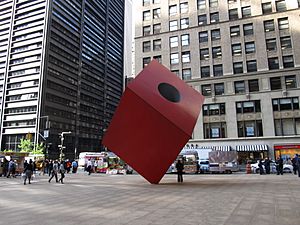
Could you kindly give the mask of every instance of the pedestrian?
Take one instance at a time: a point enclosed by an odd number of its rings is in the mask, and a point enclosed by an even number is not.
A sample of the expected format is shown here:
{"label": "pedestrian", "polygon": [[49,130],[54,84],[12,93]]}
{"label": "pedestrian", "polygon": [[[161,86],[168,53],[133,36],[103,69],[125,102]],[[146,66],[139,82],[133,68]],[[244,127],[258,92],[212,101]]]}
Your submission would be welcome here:
{"label": "pedestrian", "polygon": [[265,170],[266,170],[266,174],[270,174],[270,162],[269,157],[267,157],[264,162]]}
{"label": "pedestrian", "polygon": [[58,182],[58,178],[57,174],[59,170],[59,167],[58,162],[56,159],[53,164],[52,175],[48,181],[50,183],[53,177],[55,177],[57,184]]}
{"label": "pedestrian", "polygon": [[263,175],[264,173],[264,171],[262,159],[260,159],[258,164],[260,173],[260,175]]}
{"label": "pedestrian", "polygon": [[298,177],[300,177],[300,158],[298,154],[297,153],[295,159],[296,157],[296,164],[298,172]]}
{"label": "pedestrian", "polygon": [[26,166],[24,170],[25,176],[24,181],[24,185],[26,185],[26,181],[28,177],[28,183],[31,184],[31,179],[33,172],[33,163],[31,159],[30,159],[29,163],[26,164]]}
{"label": "pedestrian", "polygon": [[179,159],[176,164],[177,173],[178,177],[177,176],[177,181],[181,183],[183,182],[183,174],[184,166],[180,159]]}
{"label": "pedestrian", "polygon": [[72,162],[72,173],[76,173],[77,172],[78,164],[75,160]]}
{"label": "pedestrian", "polygon": [[293,171],[294,175],[298,174],[297,173],[298,168],[297,163],[298,154],[297,154],[293,157],[292,161]]}
{"label": "pedestrian", "polygon": [[11,176],[15,178],[16,177],[15,175],[16,169],[16,165],[14,161],[12,160],[14,159],[10,159],[9,163],[8,164],[8,171],[7,178],[10,178]]}
{"label": "pedestrian", "polygon": [[97,170],[98,164],[97,160],[95,160],[94,165],[94,172],[97,173]]}
{"label": "pedestrian", "polygon": [[49,178],[51,176],[53,168],[53,162],[54,161],[50,160],[48,170]]}
{"label": "pedestrian", "polygon": [[87,169],[86,169],[88,173],[88,175],[90,175],[92,171],[92,163],[90,159],[89,159],[87,163]]}
{"label": "pedestrian", "polygon": [[279,175],[279,174],[283,175],[283,159],[280,157],[278,157],[276,161],[276,165],[277,175]]}
{"label": "pedestrian", "polygon": [[63,180],[65,178],[65,174],[66,170],[64,161],[61,161],[59,169],[59,174],[60,172],[61,176],[59,180],[60,183],[61,181],[62,185],[64,183]]}

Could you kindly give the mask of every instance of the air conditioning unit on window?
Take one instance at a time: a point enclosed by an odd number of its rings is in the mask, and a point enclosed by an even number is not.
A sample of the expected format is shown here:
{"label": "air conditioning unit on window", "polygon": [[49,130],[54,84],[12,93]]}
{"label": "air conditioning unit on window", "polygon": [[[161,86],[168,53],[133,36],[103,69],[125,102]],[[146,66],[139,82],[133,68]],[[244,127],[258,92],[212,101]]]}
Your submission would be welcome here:
{"label": "air conditioning unit on window", "polygon": [[250,93],[246,93],[246,98],[249,99],[250,99]]}
{"label": "air conditioning unit on window", "polygon": [[282,90],[282,94],[283,96],[287,96],[287,90]]}

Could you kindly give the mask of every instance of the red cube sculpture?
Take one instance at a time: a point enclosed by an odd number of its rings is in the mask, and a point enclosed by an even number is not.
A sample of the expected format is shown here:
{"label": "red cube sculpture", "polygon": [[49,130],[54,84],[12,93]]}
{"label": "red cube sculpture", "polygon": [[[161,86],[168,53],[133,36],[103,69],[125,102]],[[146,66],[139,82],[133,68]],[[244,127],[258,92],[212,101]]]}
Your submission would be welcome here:
{"label": "red cube sculpture", "polygon": [[190,138],[192,133],[204,100],[204,97],[155,60],[153,60],[127,87],[122,97],[119,105],[104,137],[103,144],[116,154],[141,175],[152,184],[157,184]]}

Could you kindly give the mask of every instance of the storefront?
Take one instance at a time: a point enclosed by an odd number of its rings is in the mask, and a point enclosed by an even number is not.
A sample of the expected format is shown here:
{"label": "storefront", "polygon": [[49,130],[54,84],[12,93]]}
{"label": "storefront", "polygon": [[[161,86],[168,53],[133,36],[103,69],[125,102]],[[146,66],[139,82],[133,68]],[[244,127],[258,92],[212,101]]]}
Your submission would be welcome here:
{"label": "storefront", "polygon": [[236,150],[238,153],[238,163],[241,165],[246,164],[249,160],[253,162],[255,162],[260,159],[264,159],[267,157],[269,157],[268,145],[238,145],[240,146],[236,146]]}
{"label": "storefront", "polygon": [[300,156],[300,144],[286,144],[282,145],[274,145],[274,153],[276,158],[281,156],[284,159],[282,160],[287,160],[291,159],[296,155],[294,154],[299,154]]}

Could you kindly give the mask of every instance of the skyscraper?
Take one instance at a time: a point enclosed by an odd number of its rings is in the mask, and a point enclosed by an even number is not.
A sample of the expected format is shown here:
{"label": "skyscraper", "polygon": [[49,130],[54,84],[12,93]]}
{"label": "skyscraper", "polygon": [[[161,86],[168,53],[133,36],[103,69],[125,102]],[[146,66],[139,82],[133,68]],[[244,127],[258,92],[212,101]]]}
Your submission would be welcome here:
{"label": "skyscraper", "polygon": [[255,159],[268,156],[283,155],[287,158],[300,151],[300,113],[299,108],[300,86],[300,52],[299,47],[300,33],[299,26],[300,0],[294,0],[154,0],[142,0],[135,3],[137,15],[135,33],[135,69],[137,73],[153,59],[156,59],[205,96],[206,100],[192,137],[187,146],[191,148],[209,148],[215,150],[237,150],[239,154],[239,159],[242,163],[251,158]]}
{"label": "skyscraper", "polygon": [[[9,0],[1,0],[0,5],[0,78],[1,129],[0,131],[1,149],[8,149],[17,150],[21,138],[31,138],[34,143],[41,142],[45,136],[49,136],[46,141],[49,148],[49,154],[55,156],[59,154],[59,146],[62,142],[66,157],[74,157],[75,152],[100,150],[102,136],[106,129],[122,94],[123,88],[124,24],[124,0],[118,0]],[[60,132],[72,132],[63,138],[59,137]]]}

